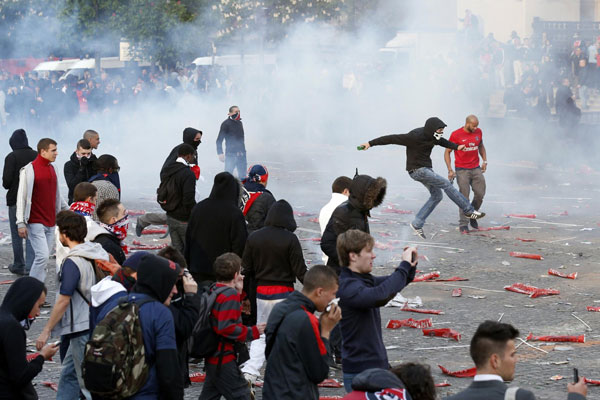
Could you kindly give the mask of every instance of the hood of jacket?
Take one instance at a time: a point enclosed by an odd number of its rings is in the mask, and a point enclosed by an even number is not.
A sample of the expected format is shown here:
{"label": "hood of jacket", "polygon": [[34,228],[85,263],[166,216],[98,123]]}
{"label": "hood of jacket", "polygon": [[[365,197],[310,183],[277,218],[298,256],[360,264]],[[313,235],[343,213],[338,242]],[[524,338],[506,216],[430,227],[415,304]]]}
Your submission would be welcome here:
{"label": "hood of jacket", "polygon": [[434,135],[435,131],[441,128],[443,128],[447,126],[442,120],[436,117],[432,117],[428,119],[427,119],[423,128],[423,133],[425,137],[431,140],[435,140]]}
{"label": "hood of jacket", "polygon": [[91,292],[92,306],[97,307],[101,305],[105,302],[111,297],[116,294],[122,292],[123,296],[127,296],[127,291],[123,285],[115,281],[113,281],[111,276],[107,276],[99,282],[91,287]]}
{"label": "hood of jacket", "polygon": [[390,371],[378,368],[372,368],[364,371],[355,376],[352,381],[352,389],[357,391],[370,392],[374,392],[389,388],[404,389],[405,387],[402,381],[394,374]]}
{"label": "hood of jacket", "polygon": [[17,321],[21,321],[27,319],[31,310],[40,297],[41,294],[44,288],[44,284],[35,278],[29,277],[21,277],[14,282],[10,287],[7,292],[0,307],[14,316]]}
{"label": "hood of jacket", "polygon": [[151,254],[142,257],[139,264],[137,272],[137,282],[132,291],[138,293],[146,294],[163,303],[168,297],[179,276],[181,269],[179,265],[165,258]]}
{"label": "hood of jacket", "polygon": [[109,259],[108,253],[106,252],[100,244],[92,242],[86,242],[79,244],[72,248],[67,255],[67,257],[76,256],[92,260],[97,259],[108,261]]}
{"label": "hood of jacket", "polygon": [[14,131],[9,140],[9,143],[13,151],[14,150],[30,148],[28,144],[28,139],[26,135],[26,133],[24,129],[18,129]]}
{"label": "hood of jacket", "polygon": [[197,133],[202,133],[201,131],[190,127],[184,129],[183,134],[183,143],[185,143],[190,145],[195,148],[196,150],[200,143],[200,141],[194,141],[195,137],[196,137]]}
{"label": "hood of jacket", "polygon": [[293,210],[290,204],[285,200],[278,200],[272,205],[267,214],[265,221],[265,226],[272,226],[276,227],[283,228],[291,232],[295,232],[297,225],[293,215]]}
{"label": "hood of jacket", "polygon": [[376,178],[373,178],[367,175],[356,175],[351,183],[349,201],[353,206],[363,211],[368,211],[375,207],[379,206],[383,201],[386,193],[387,183],[385,179],[380,177]]}
{"label": "hood of jacket", "polygon": [[272,312],[269,319],[269,325],[276,326],[281,322],[285,316],[294,311],[303,307],[309,312],[315,312],[316,308],[314,303],[306,296],[302,292],[298,291],[293,291],[287,298],[276,310],[276,312]]}
{"label": "hood of jacket", "polygon": [[240,195],[240,188],[241,186],[239,182],[233,175],[228,172],[221,172],[215,176],[213,186],[209,198],[211,199],[218,200],[232,204],[237,207]]}

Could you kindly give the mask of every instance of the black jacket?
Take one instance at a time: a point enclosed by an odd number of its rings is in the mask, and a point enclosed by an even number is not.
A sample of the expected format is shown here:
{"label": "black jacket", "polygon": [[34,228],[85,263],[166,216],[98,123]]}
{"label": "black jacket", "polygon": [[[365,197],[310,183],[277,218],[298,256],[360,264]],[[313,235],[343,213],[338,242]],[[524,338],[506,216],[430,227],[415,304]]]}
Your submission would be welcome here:
{"label": "black jacket", "polygon": [[387,185],[386,180],[380,177],[375,179],[367,175],[356,175],[351,183],[349,200],[343,203],[334,210],[321,239],[321,249],[329,258],[327,264],[335,268],[339,276],[339,262],[336,245],[338,235],[350,229],[357,229],[367,233],[370,233],[368,219],[371,209],[380,205],[383,201],[386,191]]}
{"label": "black jacket", "polygon": [[176,210],[167,212],[167,215],[179,221],[186,222],[188,221],[192,210],[196,203],[195,199],[196,179],[194,174],[188,166],[180,162],[174,161],[162,169],[160,179],[161,177],[161,182],[170,179],[174,179],[175,183],[175,186],[180,197],[179,205]]}
{"label": "black jacket", "polygon": [[116,262],[122,266],[126,259],[125,253],[121,247],[120,240],[116,236],[111,233],[107,231],[106,233],[100,234],[95,237],[92,241],[101,245],[103,249],[114,257]]}
{"label": "black jacket", "polygon": [[5,158],[2,181],[3,181],[3,187],[8,190],[6,197],[7,206],[12,206],[16,205],[17,194],[18,190],[20,169],[35,159],[38,153],[29,147],[26,133],[23,129],[15,130],[9,140],[9,143],[13,151],[6,156]]}
{"label": "black jacket", "polygon": [[[175,162],[178,157],[179,147],[183,144],[189,144],[197,150],[198,145],[199,146],[200,142],[193,141],[196,135],[200,131],[186,129],[183,133],[183,143],[178,145],[173,148],[163,164],[161,168],[161,174],[162,176],[164,168],[173,162]],[[198,164],[198,156],[196,151],[194,155],[195,159],[193,164]]]}
{"label": "black jacket", "polygon": [[370,146],[393,144],[406,146],[406,170],[409,171],[424,167],[432,168],[432,162],[430,157],[432,149],[436,145],[440,145],[457,151],[458,145],[447,140],[442,137],[438,141],[434,136],[435,131],[446,126],[444,122],[435,116],[427,120],[424,127],[414,129],[406,134],[399,134],[383,136],[369,141]]}
{"label": "black jacket", "polygon": [[196,204],[192,210],[187,228],[184,255],[190,271],[198,282],[203,280],[214,281],[213,263],[216,258],[225,252],[233,252],[242,257],[247,237],[246,225],[243,214],[238,205],[240,190],[240,184],[234,176],[227,172],[222,172],[215,176],[212,190],[209,197]]}
{"label": "black jacket", "polygon": [[244,188],[249,192],[260,192],[261,194],[254,200],[245,216],[246,220],[248,223],[247,228],[249,234],[263,227],[264,226],[268,211],[275,202],[275,199],[271,192],[266,189],[262,184],[255,182],[244,182]]}
{"label": "black jacket", "polygon": [[187,341],[191,334],[195,324],[198,319],[200,307],[200,296],[197,294],[184,294],[183,287],[178,281],[177,287],[178,292],[171,301],[169,308],[173,316],[178,354],[179,365],[183,380],[183,386],[187,387],[190,385]]}
{"label": "black jacket", "polygon": [[75,186],[79,183],[86,182],[97,173],[93,166],[97,159],[97,158],[93,153],[89,159],[84,157],[79,160],[75,151],[71,156],[69,161],[66,162],[64,166],[64,175],[69,190],[68,195],[68,201],[70,205],[73,201],[73,194]]}
{"label": "black jacket", "polygon": [[258,286],[270,286],[279,285],[293,287],[296,277],[301,283],[307,270],[300,243],[294,232],[297,226],[293,216],[293,209],[286,200],[279,200],[269,210],[264,227],[249,235],[243,255],[242,262],[245,276],[253,276]]}
{"label": "black jacket", "polygon": [[30,312],[42,293],[44,286],[42,282],[30,277],[23,277],[16,280],[8,290],[0,307],[0,399],[7,399],[38,398],[31,382],[41,370],[45,359],[40,355],[29,362],[26,359],[26,334],[20,322],[27,319]]}
{"label": "black jacket", "polygon": [[267,345],[265,353],[267,360],[262,396],[263,400],[294,400],[298,399],[309,400],[319,400],[318,384],[328,377],[329,369],[328,363],[329,341],[320,335],[318,319],[314,316],[315,304],[301,292],[295,291],[285,300],[275,306],[269,316],[265,332]]}
{"label": "black jacket", "polygon": [[222,142],[225,140],[226,144],[225,154],[245,153],[244,134],[243,124],[241,120],[235,120],[231,118],[227,118],[221,125],[219,133],[216,142],[217,154],[223,154]]}

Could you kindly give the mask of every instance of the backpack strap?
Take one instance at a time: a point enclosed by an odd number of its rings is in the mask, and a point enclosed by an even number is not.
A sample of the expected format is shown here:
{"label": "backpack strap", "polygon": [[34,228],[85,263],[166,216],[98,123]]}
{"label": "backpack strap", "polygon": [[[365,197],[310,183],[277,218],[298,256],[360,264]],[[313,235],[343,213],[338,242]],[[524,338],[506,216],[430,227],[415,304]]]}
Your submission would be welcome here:
{"label": "backpack strap", "polygon": [[519,389],[519,387],[509,387],[506,391],[505,393],[504,400],[516,400],[516,396],[517,392]]}

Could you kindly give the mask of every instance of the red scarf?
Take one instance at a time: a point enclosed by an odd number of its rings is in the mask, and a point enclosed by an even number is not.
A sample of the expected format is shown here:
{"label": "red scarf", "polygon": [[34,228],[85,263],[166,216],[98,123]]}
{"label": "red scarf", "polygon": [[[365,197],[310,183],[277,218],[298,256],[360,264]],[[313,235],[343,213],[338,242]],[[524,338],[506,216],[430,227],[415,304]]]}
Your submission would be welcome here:
{"label": "red scarf", "polygon": [[127,236],[127,231],[129,227],[129,215],[125,215],[123,218],[110,225],[105,223],[99,222],[101,226],[117,237],[121,241],[120,245],[123,250],[125,254],[128,254],[128,248],[124,241]]}
{"label": "red scarf", "polygon": [[94,212],[95,208],[95,204],[90,202],[82,201],[78,201],[80,202],[75,202],[70,205],[70,210],[84,216],[91,216]]}

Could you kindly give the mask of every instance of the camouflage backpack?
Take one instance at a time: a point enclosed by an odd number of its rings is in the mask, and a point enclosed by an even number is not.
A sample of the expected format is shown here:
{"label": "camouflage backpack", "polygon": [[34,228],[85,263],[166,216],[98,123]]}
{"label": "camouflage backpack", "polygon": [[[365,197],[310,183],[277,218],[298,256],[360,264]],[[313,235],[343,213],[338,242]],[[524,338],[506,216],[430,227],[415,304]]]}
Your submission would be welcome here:
{"label": "camouflage backpack", "polygon": [[145,303],[157,300],[151,299],[137,299],[135,295],[130,295],[119,299],[117,306],[107,313],[94,329],[90,338],[86,345],[82,367],[82,373],[86,388],[92,393],[107,399],[120,399],[131,396],[138,392],[146,382],[149,372],[149,368],[145,358],[145,352],[142,329],[139,317],[139,308]]}

